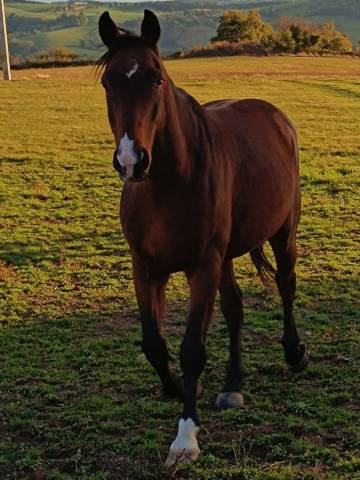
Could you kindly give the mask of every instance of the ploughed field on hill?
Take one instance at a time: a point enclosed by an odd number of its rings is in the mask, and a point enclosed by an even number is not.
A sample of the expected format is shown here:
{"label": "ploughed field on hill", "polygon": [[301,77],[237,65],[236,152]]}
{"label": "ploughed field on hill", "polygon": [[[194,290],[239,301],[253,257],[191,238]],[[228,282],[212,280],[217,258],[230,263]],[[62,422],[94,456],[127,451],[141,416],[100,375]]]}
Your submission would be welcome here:
{"label": "ploughed field on hill", "polygon": [[[90,68],[14,71],[14,82],[0,82],[0,475],[2,480],[18,478],[77,479],[139,479],[169,478],[162,465],[174,436],[182,405],[162,400],[158,380],[139,349],[140,332],[132,280],[130,256],[118,222],[118,204],[122,186],[112,166],[113,139],[108,126],[103,89],[91,76]],[[247,258],[236,260],[236,276],[245,297],[244,361],[248,375],[243,392],[246,404],[243,410],[217,412],[213,405],[221,387],[227,352],[227,330],[216,306],[208,339],[208,361],[204,377],[205,393],[199,404],[203,425],[198,439],[203,452],[195,466],[185,467],[171,478],[222,479],[356,479],[359,471],[359,264],[359,202],[360,156],[358,123],[360,116],[360,60],[281,57],[259,59],[246,57],[172,61],[165,64],[176,82],[202,102],[220,98],[261,98],[277,104],[294,122],[299,133],[303,200],[303,213],[299,231],[298,288],[296,314],[301,334],[313,353],[307,371],[294,377],[287,372],[279,340],[282,332],[281,307],[278,296],[266,291],[257,278],[253,267]],[[172,355],[177,359],[185,321],[188,292],[183,274],[176,274],[169,283],[166,328]]]}

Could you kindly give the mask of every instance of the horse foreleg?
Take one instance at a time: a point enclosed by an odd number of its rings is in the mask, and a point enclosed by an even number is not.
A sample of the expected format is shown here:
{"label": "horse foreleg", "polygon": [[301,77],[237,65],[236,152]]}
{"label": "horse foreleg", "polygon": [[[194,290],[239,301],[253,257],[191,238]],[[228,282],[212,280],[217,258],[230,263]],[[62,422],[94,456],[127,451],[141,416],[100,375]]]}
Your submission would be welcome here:
{"label": "horse foreleg", "polygon": [[135,260],[133,259],[134,281],[137,299],[140,311],[140,317],[142,329],[142,340],[141,347],[147,359],[157,372],[161,380],[164,392],[166,396],[183,398],[183,391],[181,386],[174,375],[169,368],[169,354],[165,340],[162,335],[163,318],[165,307],[165,288],[168,280],[168,276],[160,277],[151,276],[147,269]]}
{"label": "horse foreleg", "polygon": [[231,259],[223,264],[219,289],[221,310],[226,321],[228,329],[230,341],[229,352],[229,361],[227,371],[226,382],[223,390],[217,398],[216,405],[219,409],[238,408],[243,406],[243,397],[240,391],[243,380],[243,369],[241,355],[242,355],[241,332],[243,321],[243,313],[242,294],[234,278],[233,265]]}
{"label": "horse foreleg", "polygon": [[187,274],[190,288],[190,310],[184,339],[181,346],[180,357],[181,365],[184,375],[184,403],[183,414],[179,424],[177,437],[170,447],[170,452],[166,464],[168,466],[185,461],[196,460],[200,452],[196,437],[199,430],[199,419],[197,409],[197,400],[198,380],[205,367],[206,356],[205,345],[206,336],[220,277],[221,265],[221,255],[214,249],[206,258],[197,269]]}

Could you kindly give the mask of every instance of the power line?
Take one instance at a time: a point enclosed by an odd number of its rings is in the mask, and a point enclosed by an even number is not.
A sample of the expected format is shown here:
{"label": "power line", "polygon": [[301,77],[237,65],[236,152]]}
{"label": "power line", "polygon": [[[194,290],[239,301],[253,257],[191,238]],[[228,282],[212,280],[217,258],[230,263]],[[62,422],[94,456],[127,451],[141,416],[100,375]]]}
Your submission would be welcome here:
{"label": "power line", "polygon": [[0,19],[1,41],[1,51],[2,55],[3,73],[4,80],[11,80],[11,76],[10,65],[8,45],[7,34],[5,15],[4,0],[0,0]]}

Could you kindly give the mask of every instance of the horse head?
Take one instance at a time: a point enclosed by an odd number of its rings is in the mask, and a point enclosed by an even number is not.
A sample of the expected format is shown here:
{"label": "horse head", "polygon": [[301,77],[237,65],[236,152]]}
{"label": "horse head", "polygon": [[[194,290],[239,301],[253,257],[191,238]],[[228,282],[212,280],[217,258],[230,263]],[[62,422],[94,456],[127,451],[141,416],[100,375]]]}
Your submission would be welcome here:
{"label": "horse head", "polygon": [[108,12],[104,12],[99,19],[99,34],[108,51],[101,57],[98,64],[104,67],[101,80],[106,92],[109,122],[115,138],[116,147],[114,152],[113,161],[114,166],[123,180],[142,181],[147,178],[152,160],[152,149],[157,129],[165,120],[165,113],[164,91],[167,81],[167,76],[157,46],[161,32],[157,17],[150,10],[145,10],[144,16],[141,27],[141,34],[137,35],[118,27],[111,18]]}

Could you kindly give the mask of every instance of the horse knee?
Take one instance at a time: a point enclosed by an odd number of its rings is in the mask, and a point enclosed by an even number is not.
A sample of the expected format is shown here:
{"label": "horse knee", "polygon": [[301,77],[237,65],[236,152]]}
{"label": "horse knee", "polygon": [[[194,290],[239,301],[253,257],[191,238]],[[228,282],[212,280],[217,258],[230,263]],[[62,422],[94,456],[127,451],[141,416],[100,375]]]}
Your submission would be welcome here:
{"label": "horse knee", "polygon": [[283,299],[288,301],[292,301],[295,294],[296,288],[296,275],[294,271],[285,273],[278,271],[275,277],[277,286],[280,294],[283,298]]}
{"label": "horse knee", "polygon": [[221,302],[221,311],[223,315],[227,322],[233,322],[235,321],[236,323],[241,322],[243,314],[243,307],[241,301],[236,301],[238,302],[229,303]]}
{"label": "horse knee", "polygon": [[204,369],[206,361],[206,352],[205,345],[199,342],[192,341],[188,341],[184,340],[181,347],[180,354],[180,359],[181,367],[184,373],[193,375],[197,377],[200,376]]}
{"label": "horse knee", "polygon": [[219,290],[220,292],[220,304],[221,310],[225,318],[226,317],[230,317],[234,315],[238,315],[239,311],[242,312],[243,305],[242,304],[242,293],[239,287],[235,283],[230,286],[221,287]]}
{"label": "horse knee", "polygon": [[141,346],[143,352],[150,363],[156,367],[162,364],[169,359],[169,355],[165,341],[162,337],[158,336],[153,338],[148,337],[144,337],[142,341]]}

